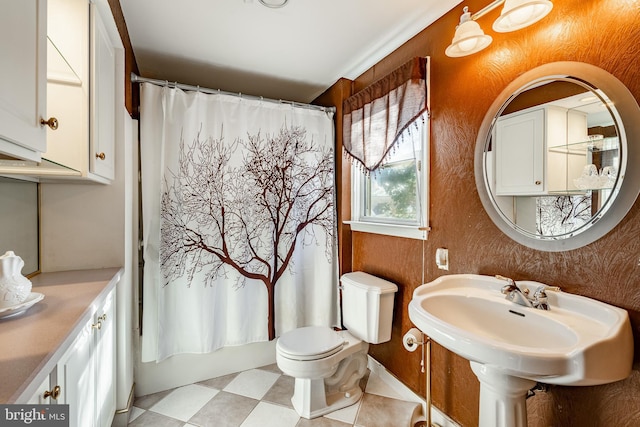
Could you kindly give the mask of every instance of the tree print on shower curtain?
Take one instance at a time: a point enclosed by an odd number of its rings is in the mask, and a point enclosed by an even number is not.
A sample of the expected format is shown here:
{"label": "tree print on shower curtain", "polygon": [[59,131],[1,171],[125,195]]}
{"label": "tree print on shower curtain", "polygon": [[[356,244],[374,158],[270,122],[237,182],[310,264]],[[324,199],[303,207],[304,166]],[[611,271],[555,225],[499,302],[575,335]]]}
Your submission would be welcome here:
{"label": "tree print on shower curtain", "polygon": [[[255,279],[266,286],[268,298],[268,332],[270,341],[275,338],[275,288],[280,278],[292,265],[292,258],[298,245],[308,246],[324,240],[326,256],[331,259],[334,221],[333,202],[333,152],[331,148],[323,149],[306,137],[305,128],[285,125],[277,134],[264,136],[259,133],[229,143],[222,138],[204,138],[198,133],[191,145],[186,146],[183,139],[180,143],[179,170],[171,172],[163,190],[161,205],[161,241],[160,256],[161,268],[166,281],[186,275],[190,284],[196,272],[206,275],[206,286],[213,286],[213,279],[224,276],[227,269],[236,270],[240,278],[236,286],[245,286],[248,279]],[[233,153],[242,149],[241,161],[233,160]],[[316,239],[317,233],[326,233],[326,239]]]}

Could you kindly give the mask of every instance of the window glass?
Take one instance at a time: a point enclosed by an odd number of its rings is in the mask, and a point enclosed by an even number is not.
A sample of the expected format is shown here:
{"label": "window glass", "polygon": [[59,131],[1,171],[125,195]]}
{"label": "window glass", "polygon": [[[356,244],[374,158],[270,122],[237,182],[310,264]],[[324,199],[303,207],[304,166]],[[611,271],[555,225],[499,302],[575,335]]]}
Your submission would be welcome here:
{"label": "window glass", "polygon": [[[427,222],[427,195],[425,189],[427,182],[426,160],[427,126],[422,120],[417,120],[411,127],[410,132],[405,130],[401,140],[386,159],[383,166],[368,176],[356,167],[353,168],[353,182],[352,227],[355,231],[379,232],[385,234],[398,235],[393,230],[375,227],[394,226],[412,227],[416,230],[423,228]],[[420,232],[413,236],[407,236],[405,229],[400,235],[406,237],[426,238],[426,233]],[[366,224],[366,229],[361,229],[361,224]]]}

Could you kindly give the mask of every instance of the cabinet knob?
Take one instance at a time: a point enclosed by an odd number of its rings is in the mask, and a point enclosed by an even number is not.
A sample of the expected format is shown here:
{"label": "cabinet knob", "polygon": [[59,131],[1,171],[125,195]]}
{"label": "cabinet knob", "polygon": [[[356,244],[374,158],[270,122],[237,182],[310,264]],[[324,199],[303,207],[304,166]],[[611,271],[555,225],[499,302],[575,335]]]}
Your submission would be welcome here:
{"label": "cabinet knob", "polygon": [[106,156],[104,152],[99,152],[101,153],[96,153],[96,158],[100,159],[101,160],[105,160]]}
{"label": "cabinet knob", "polygon": [[58,118],[52,117],[47,120],[44,120],[44,118],[41,118],[40,121],[41,126],[43,126],[47,125],[52,130],[57,130],[58,128],[59,123],[57,119]]}
{"label": "cabinet knob", "polygon": [[102,321],[106,321],[107,317],[107,314],[105,313],[99,317],[98,316],[98,320]]}
{"label": "cabinet knob", "polygon": [[540,185],[543,183],[539,180],[537,180],[536,182],[535,180],[535,185]]}
{"label": "cabinet knob", "polygon": [[100,319],[98,322],[92,325],[92,328],[100,330],[102,325],[102,321]]}
{"label": "cabinet knob", "polygon": [[60,386],[56,385],[53,389],[52,391],[45,391],[43,395],[44,398],[48,398],[50,397],[55,400],[60,396],[61,389]]}

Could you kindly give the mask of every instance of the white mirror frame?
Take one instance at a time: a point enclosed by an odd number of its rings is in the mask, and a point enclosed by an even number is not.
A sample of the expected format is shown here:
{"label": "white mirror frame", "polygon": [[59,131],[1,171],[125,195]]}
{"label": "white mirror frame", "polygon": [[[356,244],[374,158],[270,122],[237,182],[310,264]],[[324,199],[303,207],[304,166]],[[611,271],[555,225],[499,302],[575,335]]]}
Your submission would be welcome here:
{"label": "white mirror frame", "polygon": [[[521,75],[506,87],[492,104],[484,118],[477,137],[475,155],[475,175],[478,192],[485,210],[498,228],[516,242],[537,250],[557,252],[576,249],[588,245],[610,232],[627,214],[635,202],[640,192],[640,151],[640,107],[628,88],[614,76],[601,68],[585,63],[567,61],[550,63],[535,68]],[[522,88],[530,86],[532,82],[552,79],[555,77],[572,77],[582,80],[603,91],[615,106],[616,120],[619,124],[618,129],[622,153],[621,164],[628,165],[617,195],[604,214],[594,216],[588,229],[569,237],[555,237],[535,236],[525,234],[516,228],[514,224],[506,219],[496,205],[487,185],[485,170],[484,154],[494,125],[497,118],[506,105],[519,94]]]}

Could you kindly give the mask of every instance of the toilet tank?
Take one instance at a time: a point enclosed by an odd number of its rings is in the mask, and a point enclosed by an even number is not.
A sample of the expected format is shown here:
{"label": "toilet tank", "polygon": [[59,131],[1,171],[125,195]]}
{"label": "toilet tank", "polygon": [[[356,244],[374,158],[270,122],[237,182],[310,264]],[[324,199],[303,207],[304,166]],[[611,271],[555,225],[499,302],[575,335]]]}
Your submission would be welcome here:
{"label": "toilet tank", "polygon": [[382,343],[390,340],[393,316],[394,296],[398,289],[395,284],[375,276],[362,272],[352,272],[344,274],[341,278],[342,290],[342,309],[344,325],[351,334],[362,340],[372,344]]}

